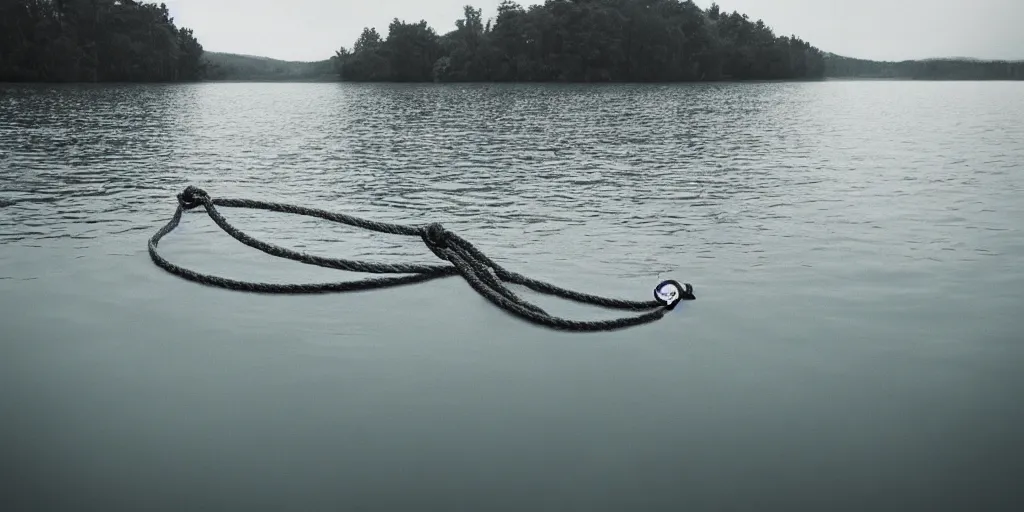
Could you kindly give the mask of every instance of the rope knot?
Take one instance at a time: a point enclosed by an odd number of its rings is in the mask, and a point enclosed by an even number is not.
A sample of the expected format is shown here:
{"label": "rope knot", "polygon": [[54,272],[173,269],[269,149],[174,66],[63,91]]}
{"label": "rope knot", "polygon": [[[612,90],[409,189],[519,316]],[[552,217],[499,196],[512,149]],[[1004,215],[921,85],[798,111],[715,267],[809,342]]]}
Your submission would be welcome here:
{"label": "rope knot", "polygon": [[444,250],[449,248],[450,233],[439,223],[435,222],[423,227],[421,231],[421,236],[424,242],[437,257],[443,260],[449,260],[445,254]]}
{"label": "rope knot", "polygon": [[203,204],[205,200],[209,199],[208,193],[202,189],[195,186],[190,185],[177,195],[178,202],[182,209],[187,210],[193,209]]}

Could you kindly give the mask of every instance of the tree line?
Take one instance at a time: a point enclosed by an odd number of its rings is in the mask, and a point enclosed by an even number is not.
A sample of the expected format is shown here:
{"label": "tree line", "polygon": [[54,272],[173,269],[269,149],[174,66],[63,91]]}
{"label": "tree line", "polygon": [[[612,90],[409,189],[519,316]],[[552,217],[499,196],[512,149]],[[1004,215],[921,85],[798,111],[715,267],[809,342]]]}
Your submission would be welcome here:
{"label": "tree line", "polygon": [[190,29],[176,27],[165,5],[126,0],[0,0],[0,81],[82,82],[115,81],[133,82],[195,80],[203,77],[203,49]]}
{"label": "tree line", "polygon": [[77,82],[116,81],[126,82],[237,79],[272,80],[325,80],[332,75],[346,81],[462,82],[469,81],[673,82],[678,81],[845,78],[860,77],[930,79],[1024,79],[1024,62],[953,59],[893,62],[877,62],[826,54],[795,36],[777,36],[761,20],[753,21],[738,12],[725,13],[716,3],[704,10],[689,0],[552,0],[525,8],[510,0],[503,0],[494,19],[484,20],[481,9],[466,6],[454,30],[440,36],[424,21],[409,23],[394,18],[385,37],[372,28],[365,28],[351,49],[342,48],[326,61],[302,63],[227,54],[206,53],[190,29],[176,26],[165,5],[131,0],[0,0],[0,81]]}
{"label": "tree line", "polygon": [[933,80],[1024,80],[1024,61],[984,61],[969,59],[936,59],[892,62],[857,59],[833,55],[826,55],[826,76],[838,78],[883,78]]}
{"label": "tree line", "polygon": [[753,21],[739,12],[724,13],[716,3],[705,10],[688,0],[550,0],[526,9],[511,0],[503,0],[494,19],[484,23],[481,10],[467,5],[454,30],[440,36],[424,22],[407,23],[394,18],[385,39],[373,28],[365,28],[351,50],[342,47],[332,59],[343,81],[560,81],[583,82],[635,81],[639,82],[819,78],[825,74],[824,53],[796,36],[776,36],[761,20]]}

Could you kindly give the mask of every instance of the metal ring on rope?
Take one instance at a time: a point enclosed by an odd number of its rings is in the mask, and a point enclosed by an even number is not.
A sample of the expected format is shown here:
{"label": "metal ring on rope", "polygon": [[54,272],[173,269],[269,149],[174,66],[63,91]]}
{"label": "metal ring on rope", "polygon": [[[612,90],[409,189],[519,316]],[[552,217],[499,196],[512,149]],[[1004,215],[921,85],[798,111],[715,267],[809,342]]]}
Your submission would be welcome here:
{"label": "metal ring on rope", "polygon": [[[639,301],[608,298],[572,291],[509,271],[499,265],[466,240],[437,223],[420,226],[409,226],[372,221],[334,212],[285,204],[241,199],[211,198],[207,192],[195,186],[189,186],[177,195],[178,207],[170,221],[153,235],[148,244],[150,256],[156,265],[177,276],[206,285],[251,292],[283,294],[305,294],[365,290],[417,283],[460,274],[476,292],[505,311],[533,323],[555,329],[581,332],[613,330],[649,323],[661,318],[681,300],[695,300],[692,285],[665,280],[654,289],[655,300]],[[376,277],[353,281],[329,283],[279,284],[246,282],[200,273],[175,265],[158,254],[157,247],[161,239],[177,227],[184,212],[203,206],[216,224],[238,241],[268,254],[308,264],[341,270],[377,274],[407,274],[393,277]],[[420,237],[433,254],[450,265],[400,264],[375,263],[309,255],[257,240],[231,225],[217,210],[216,206],[248,208],[309,216],[384,233]],[[647,312],[640,315],[607,320],[581,321],[558,318],[517,296],[505,283],[517,284],[538,292],[557,296],[574,301],[608,308]]]}

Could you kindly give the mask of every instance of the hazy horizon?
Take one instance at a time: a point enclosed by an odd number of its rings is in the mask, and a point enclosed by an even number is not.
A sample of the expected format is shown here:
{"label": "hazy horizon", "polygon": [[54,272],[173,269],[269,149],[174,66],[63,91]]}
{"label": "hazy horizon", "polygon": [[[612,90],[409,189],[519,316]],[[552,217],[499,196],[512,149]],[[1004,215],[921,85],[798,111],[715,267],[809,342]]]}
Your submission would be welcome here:
{"label": "hazy horizon", "polygon": [[[1015,20],[1024,19],[1024,4],[1008,0],[980,0],[973,4],[949,1],[899,0],[863,0],[856,2],[829,0],[724,0],[717,2],[724,12],[738,11],[753,20],[761,19],[778,35],[796,35],[825,52],[863,59],[893,61],[938,58],[970,58],[986,60],[1024,60],[1024,31],[1015,30]],[[164,0],[177,24],[191,29],[207,51],[257,56],[292,61],[316,61],[328,58],[340,47],[350,48],[364,27],[374,27],[386,38],[389,24],[394,17],[407,22],[424,20],[440,34],[453,30],[465,4],[482,9],[485,19],[494,17],[500,0],[383,0],[376,2],[330,2],[326,0],[293,0],[285,4],[255,4],[238,0]],[[694,0],[703,9],[711,5],[712,0]],[[519,1],[525,8],[543,1]]]}

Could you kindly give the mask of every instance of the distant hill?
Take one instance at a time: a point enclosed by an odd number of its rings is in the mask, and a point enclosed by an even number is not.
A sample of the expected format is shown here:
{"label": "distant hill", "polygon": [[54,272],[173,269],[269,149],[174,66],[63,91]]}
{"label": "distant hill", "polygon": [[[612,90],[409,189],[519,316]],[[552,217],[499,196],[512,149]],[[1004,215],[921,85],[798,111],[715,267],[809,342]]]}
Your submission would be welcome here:
{"label": "distant hill", "polygon": [[928,80],[1024,80],[1024,61],[996,61],[962,57],[956,58],[937,58],[918,60],[894,61],[876,61],[846,57],[826,52],[825,57],[825,78],[882,78]]}
{"label": "distant hill", "polygon": [[[1024,61],[995,61],[966,57],[935,58],[916,60],[894,61],[877,61],[853,58],[825,52],[824,57],[824,77],[829,78],[867,78],[933,80],[1024,80]],[[257,56],[215,52],[204,52],[203,59],[207,67],[206,80],[218,81],[339,81],[340,77],[331,59],[310,62],[281,60]]]}
{"label": "distant hill", "polygon": [[337,81],[339,78],[331,60],[308,62],[279,60],[265,57],[215,52],[204,52],[204,59],[207,69],[206,80],[272,81]]}

